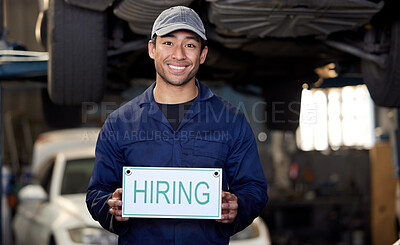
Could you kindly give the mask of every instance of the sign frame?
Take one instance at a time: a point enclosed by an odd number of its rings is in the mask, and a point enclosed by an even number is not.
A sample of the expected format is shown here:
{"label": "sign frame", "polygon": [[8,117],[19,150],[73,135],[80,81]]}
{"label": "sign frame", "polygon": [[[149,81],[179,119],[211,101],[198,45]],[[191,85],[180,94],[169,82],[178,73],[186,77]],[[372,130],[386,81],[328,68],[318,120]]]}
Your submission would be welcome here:
{"label": "sign frame", "polygon": [[[147,167],[123,166],[123,181],[122,185],[123,189],[122,198],[122,217],[145,218],[171,218],[194,219],[221,219],[222,191],[222,168],[192,168],[170,167]],[[207,193],[208,201],[212,200],[209,206],[205,205],[205,202],[198,201],[197,194],[198,189],[205,188],[204,185],[211,193]],[[190,192],[184,188],[180,178],[186,179],[186,185],[187,179],[208,178],[208,182],[204,180],[192,186],[192,182],[190,182]],[[170,189],[165,176],[168,176],[168,181],[173,182],[174,202],[172,206],[166,194]],[[192,205],[181,203],[181,194],[183,199],[187,198],[189,202],[188,192],[192,200],[192,189],[195,189],[195,201],[197,201],[197,205]],[[133,194],[135,202],[136,202],[136,195],[143,194],[143,202],[133,204],[131,195],[128,198],[128,192]],[[146,196],[150,187],[150,178],[154,178],[154,176],[164,176],[162,181],[151,180],[151,187],[150,198]],[[168,204],[158,204],[158,196],[164,197],[166,202],[168,199]],[[175,192],[179,187],[179,208],[175,200]],[[164,186],[164,191],[159,191],[160,181]],[[137,179],[142,186],[136,189]],[[153,189],[157,188],[156,197],[154,197]],[[135,188],[130,187],[135,183]],[[153,210],[161,210],[161,212],[157,212]],[[175,186],[178,180],[178,187]],[[154,203],[157,197],[157,204]],[[151,203],[147,200],[151,198]],[[146,180],[142,179],[146,176]],[[185,176],[183,177],[175,177],[177,176]],[[155,181],[157,185],[153,185]],[[132,203],[131,205],[126,204]]]}

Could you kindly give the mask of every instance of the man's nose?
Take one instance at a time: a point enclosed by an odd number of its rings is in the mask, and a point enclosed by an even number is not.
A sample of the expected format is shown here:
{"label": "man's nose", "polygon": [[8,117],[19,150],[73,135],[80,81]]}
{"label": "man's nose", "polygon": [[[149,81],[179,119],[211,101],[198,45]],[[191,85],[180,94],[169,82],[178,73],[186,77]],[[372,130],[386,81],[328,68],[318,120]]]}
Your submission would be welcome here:
{"label": "man's nose", "polygon": [[180,46],[178,46],[174,49],[173,54],[173,58],[174,58],[178,60],[184,60],[186,57],[184,47]]}

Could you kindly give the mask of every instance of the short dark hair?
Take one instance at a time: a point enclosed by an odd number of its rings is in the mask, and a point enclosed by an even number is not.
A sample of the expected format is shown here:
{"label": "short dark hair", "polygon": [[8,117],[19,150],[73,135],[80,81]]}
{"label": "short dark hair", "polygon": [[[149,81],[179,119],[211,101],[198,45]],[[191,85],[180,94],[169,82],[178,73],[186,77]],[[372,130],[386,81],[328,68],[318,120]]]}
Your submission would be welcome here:
{"label": "short dark hair", "polygon": [[[201,48],[201,53],[205,47],[206,46],[207,46],[205,39],[204,41],[200,36],[199,40],[200,38]],[[151,39],[151,43],[152,42],[155,47],[156,45],[156,40],[157,36],[155,33]]]}

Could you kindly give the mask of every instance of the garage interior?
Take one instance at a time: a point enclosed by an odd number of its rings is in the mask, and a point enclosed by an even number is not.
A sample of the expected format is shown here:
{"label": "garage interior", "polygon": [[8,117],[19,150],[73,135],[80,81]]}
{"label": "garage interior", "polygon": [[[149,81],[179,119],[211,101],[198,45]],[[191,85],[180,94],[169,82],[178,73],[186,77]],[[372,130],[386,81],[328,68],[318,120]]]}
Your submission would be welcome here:
{"label": "garage interior", "polygon": [[[223,82],[214,83],[206,81],[214,92],[240,108],[248,117],[258,143],[260,157],[269,187],[269,201],[261,215],[268,227],[272,244],[281,245],[325,244],[330,245],[370,245],[393,244],[399,239],[399,190],[400,114],[398,108],[388,108],[375,105],[371,99],[367,109],[372,122],[369,131],[370,140],[368,144],[329,145],[319,150],[315,145],[305,151],[299,143],[298,131],[272,130],[268,128],[265,108],[269,103],[261,102],[262,98],[246,93],[242,93]],[[129,88],[116,88],[107,90],[102,101],[97,103],[89,102],[76,106],[56,105],[52,103],[47,93],[46,78],[42,75],[34,77],[0,78],[1,86],[1,158],[3,193],[7,200],[2,202],[2,244],[12,244],[11,222],[18,200],[16,195],[19,189],[30,181],[29,170],[34,142],[41,133],[53,130],[77,127],[100,127],[109,113],[142,92],[153,81],[149,80],[133,80]],[[35,21],[39,11],[36,1],[26,0],[7,1],[6,32],[7,42],[16,44],[30,51],[45,51],[35,40]],[[355,81],[335,81],[337,85],[319,87],[320,91],[341,88],[349,84],[363,86],[361,74],[356,74]],[[368,123],[363,119],[357,122]]]}

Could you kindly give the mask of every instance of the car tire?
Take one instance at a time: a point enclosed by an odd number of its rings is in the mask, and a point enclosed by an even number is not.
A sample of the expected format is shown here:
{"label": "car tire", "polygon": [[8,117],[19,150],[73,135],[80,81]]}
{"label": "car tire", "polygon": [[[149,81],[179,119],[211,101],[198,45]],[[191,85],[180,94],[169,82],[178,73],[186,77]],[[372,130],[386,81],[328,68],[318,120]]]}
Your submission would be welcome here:
{"label": "car tire", "polygon": [[96,102],[101,100],[104,91],[106,76],[107,52],[107,34],[106,36],[107,17],[106,13],[94,11],[78,7],[68,4],[63,0],[50,0],[49,7],[47,14],[48,32],[48,37],[47,44],[49,52],[48,77],[48,91],[51,99],[54,103],[59,104],[77,105],[83,102]]}
{"label": "car tire", "polygon": [[[371,61],[366,60],[362,60],[361,65],[363,77],[373,100],[377,105],[387,107],[400,107],[400,20],[393,21],[389,30],[385,32],[385,28],[373,27],[366,31],[366,36],[365,40],[367,47],[381,46],[385,44],[385,38],[390,36],[390,40],[386,43],[390,45],[387,55],[386,66],[383,68]],[[386,34],[390,32],[390,35]]]}

